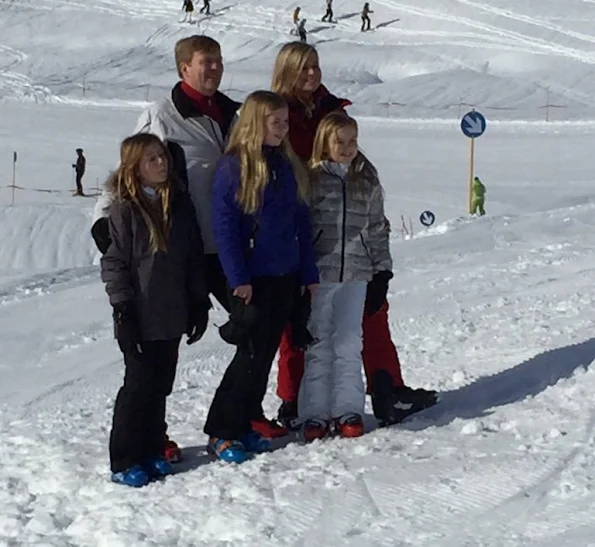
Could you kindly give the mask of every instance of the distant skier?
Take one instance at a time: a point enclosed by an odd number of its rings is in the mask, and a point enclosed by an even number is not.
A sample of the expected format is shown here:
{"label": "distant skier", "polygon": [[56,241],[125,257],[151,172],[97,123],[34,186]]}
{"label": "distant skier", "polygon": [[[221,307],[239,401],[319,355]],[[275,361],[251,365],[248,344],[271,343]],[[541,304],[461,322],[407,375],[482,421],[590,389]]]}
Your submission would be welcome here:
{"label": "distant skier", "polygon": [[301,42],[307,42],[307,32],[305,28],[305,24],[307,20],[307,19],[303,18],[305,19],[300,20],[297,30],[298,34],[299,37]]}
{"label": "distant skier", "polygon": [[200,13],[203,13],[207,15],[210,15],[210,0],[203,0],[203,6],[200,10]]}
{"label": "distant skier", "polygon": [[77,147],[76,151],[77,155],[77,159],[75,164],[72,164],[72,168],[75,169],[76,181],[76,191],[74,195],[83,196],[84,194],[83,192],[82,179],[85,173],[86,167],[86,159],[83,153],[83,149]]}
{"label": "distant skier", "polygon": [[296,7],[293,13],[292,18],[294,27],[290,32],[290,34],[294,35],[298,35],[298,28],[300,20],[300,13],[301,9],[298,5],[298,7]]}
{"label": "distant skier", "polygon": [[192,14],[194,10],[194,8],[192,0],[184,0],[182,9],[185,12],[184,17],[181,22],[185,22],[192,23]]}
{"label": "distant skier", "polygon": [[333,13],[332,4],[333,0],[326,0],[326,12],[324,16],[322,17],[322,21],[325,22],[327,21],[332,23],[333,21]]}
{"label": "distant skier", "polygon": [[472,187],[472,193],[471,214],[475,214],[479,213],[480,216],[486,215],[485,214],[484,204],[485,200],[485,195],[487,191],[484,185],[476,175]]}
{"label": "distant skier", "polygon": [[375,13],[370,9],[369,4],[369,2],[365,2],[361,15],[362,23],[361,31],[364,31],[371,30],[371,21],[369,17],[370,12],[371,13]]}

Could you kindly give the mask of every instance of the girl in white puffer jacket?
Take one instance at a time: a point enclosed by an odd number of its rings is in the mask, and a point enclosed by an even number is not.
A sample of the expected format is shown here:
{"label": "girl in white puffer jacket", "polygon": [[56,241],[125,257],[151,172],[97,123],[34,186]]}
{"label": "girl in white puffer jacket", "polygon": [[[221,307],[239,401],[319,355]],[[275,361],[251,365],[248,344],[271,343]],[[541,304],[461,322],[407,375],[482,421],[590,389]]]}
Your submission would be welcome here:
{"label": "girl in white puffer jacket", "polygon": [[365,392],[362,377],[362,326],[367,284],[376,274],[392,278],[392,261],[389,249],[389,231],[384,212],[383,191],[375,168],[358,149],[356,121],[342,112],[333,112],[323,119],[318,128],[310,161],[312,186],[309,200],[317,263],[321,282],[319,291],[312,300],[312,309],[308,327],[315,341],[305,354],[305,372],[300,388],[298,403],[299,418],[304,422],[304,436],[307,441],[326,436],[333,426],[342,437],[354,437],[362,435]]}

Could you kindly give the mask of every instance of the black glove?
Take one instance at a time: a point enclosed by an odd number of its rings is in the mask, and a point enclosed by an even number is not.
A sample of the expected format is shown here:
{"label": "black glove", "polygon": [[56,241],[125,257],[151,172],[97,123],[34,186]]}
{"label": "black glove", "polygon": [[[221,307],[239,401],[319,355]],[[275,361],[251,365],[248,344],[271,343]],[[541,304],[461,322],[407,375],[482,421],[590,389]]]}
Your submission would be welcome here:
{"label": "black glove", "polygon": [[188,323],[186,333],[188,337],[186,344],[190,345],[200,340],[204,334],[207,328],[209,315],[209,310],[211,307],[210,299],[208,302],[203,302],[197,305],[191,306],[189,313]]}
{"label": "black glove", "polygon": [[110,236],[109,231],[108,218],[104,217],[97,220],[93,225],[91,229],[91,234],[99,251],[103,254],[105,254],[112,242]]}
{"label": "black glove", "polygon": [[315,340],[307,327],[311,311],[311,297],[310,292],[306,289],[303,295],[298,292],[290,319],[291,331],[291,338],[292,346],[303,351],[307,350]]}
{"label": "black glove", "polygon": [[252,304],[246,305],[243,299],[236,296],[231,296],[230,301],[231,311],[228,322],[219,327],[220,336],[226,342],[230,344],[239,346],[250,342],[250,336],[253,329],[257,324],[259,320],[259,309]]}
{"label": "black glove", "polygon": [[123,353],[139,353],[140,331],[135,312],[132,302],[126,301],[113,305],[114,333],[117,340]]}
{"label": "black glove", "polygon": [[390,278],[391,280],[393,276],[393,273],[389,271],[383,271],[375,274],[367,286],[367,290],[365,306],[365,313],[368,315],[374,315],[379,311],[386,300]]}

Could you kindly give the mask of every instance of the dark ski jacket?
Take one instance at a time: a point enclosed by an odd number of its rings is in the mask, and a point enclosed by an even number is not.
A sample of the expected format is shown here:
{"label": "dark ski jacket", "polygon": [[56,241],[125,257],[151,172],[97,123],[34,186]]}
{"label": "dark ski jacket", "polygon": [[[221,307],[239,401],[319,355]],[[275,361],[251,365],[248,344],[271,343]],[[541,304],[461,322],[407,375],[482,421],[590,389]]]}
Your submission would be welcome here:
{"label": "dark ski jacket", "polygon": [[86,157],[85,159],[84,155],[81,155],[77,157],[77,160],[75,166],[75,170],[77,174],[82,175],[85,173],[86,167]]}
{"label": "dark ski jacket", "polygon": [[213,232],[223,270],[231,288],[251,283],[252,278],[263,276],[279,276],[300,272],[302,285],[318,283],[318,276],[311,232],[308,206],[299,199],[296,179],[289,161],[278,148],[264,147],[264,153],[269,167],[270,179],[263,192],[260,210],[255,214],[244,214],[236,198],[240,182],[239,158],[234,155],[226,155],[219,162],[213,181]]}
{"label": "dark ski jacket", "polygon": [[[149,230],[138,208],[129,201],[114,201],[111,206],[109,218],[109,233],[112,241],[101,260],[101,276],[112,305],[124,302],[131,302],[136,313],[142,340],[167,340],[179,337],[186,331],[190,312],[201,306],[209,307],[206,279],[203,246],[194,208],[187,192],[181,186],[173,194],[171,212],[171,227],[166,251],[151,252],[149,241]],[[113,179],[107,186],[113,185]]]}
{"label": "dark ski jacket", "polygon": [[334,111],[343,109],[352,104],[349,100],[343,98],[339,98],[332,94],[321,84],[313,95],[314,109],[311,115],[308,115],[306,108],[300,101],[294,100],[289,102],[289,138],[292,148],[301,159],[305,161],[309,160],[312,153],[314,140],[319,123],[326,115]]}

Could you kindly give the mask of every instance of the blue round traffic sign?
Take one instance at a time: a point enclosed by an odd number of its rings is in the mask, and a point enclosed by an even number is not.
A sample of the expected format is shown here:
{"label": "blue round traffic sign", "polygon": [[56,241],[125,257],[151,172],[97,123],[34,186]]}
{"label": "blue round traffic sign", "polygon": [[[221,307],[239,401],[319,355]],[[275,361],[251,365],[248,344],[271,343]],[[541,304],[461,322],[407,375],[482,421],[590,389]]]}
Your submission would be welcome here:
{"label": "blue round traffic sign", "polygon": [[431,226],[435,221],[435,216],[431,211],[427,210],[423,212],[422,212],[419,218],[421,224],[427,227]]}
{"label": "blue round traffic sign", "polygon": [[461,129],[465,136],[472,138],[480,137],[485,131],[487,123],[485,117],[480,113],[476,111],[471,111],[466,113],[461,120]]}

